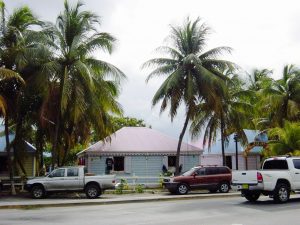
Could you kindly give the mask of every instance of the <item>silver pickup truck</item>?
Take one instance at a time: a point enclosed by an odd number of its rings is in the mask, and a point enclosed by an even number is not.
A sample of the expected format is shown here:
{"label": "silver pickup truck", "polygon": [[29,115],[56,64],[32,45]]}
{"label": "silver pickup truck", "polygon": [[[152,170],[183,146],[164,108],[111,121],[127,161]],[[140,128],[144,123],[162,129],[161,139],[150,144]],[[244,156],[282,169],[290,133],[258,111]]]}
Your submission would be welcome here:
{"label": "silver pickup truck", "polygon": [[32,179],[28,180],[26,184],[25,189],[31,192],[32,197],[37,199],[45,197],[47,193],[52,192],[75,191],[80,191],[86,193],[87,198],[96,198],[100,196],[104,190],[109,189],[114,189],[115,183],[115,175],[102,175],[92,176],[85,174],[85,166],[78,166],[76,167],[67,167],[59,168],[54,170],[48,175],[44,177],[39,177]]}

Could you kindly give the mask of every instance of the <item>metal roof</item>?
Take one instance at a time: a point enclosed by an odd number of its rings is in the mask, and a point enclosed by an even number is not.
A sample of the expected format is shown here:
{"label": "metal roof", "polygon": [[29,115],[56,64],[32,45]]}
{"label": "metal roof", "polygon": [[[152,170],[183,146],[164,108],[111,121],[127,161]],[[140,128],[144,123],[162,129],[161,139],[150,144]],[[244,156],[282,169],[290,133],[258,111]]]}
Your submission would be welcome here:
{"label": "metal roof", "polygon": [[[110,136],[111,141],[106,142],[100,141],[90,146],[86,149],[77,154],[80,154],[84,152],[89,153],[105,153],[109,152],[114,153],[118,152],[121,153],[131,152],[142,153],[147,153],[176,152],[177,148],[178,142],[175,138],[170,137],[156,130],[145,127],[123,127]],[[181,152],[197,152],[202,153],[203,150],[193,145],[182,142],[181,148]]]}

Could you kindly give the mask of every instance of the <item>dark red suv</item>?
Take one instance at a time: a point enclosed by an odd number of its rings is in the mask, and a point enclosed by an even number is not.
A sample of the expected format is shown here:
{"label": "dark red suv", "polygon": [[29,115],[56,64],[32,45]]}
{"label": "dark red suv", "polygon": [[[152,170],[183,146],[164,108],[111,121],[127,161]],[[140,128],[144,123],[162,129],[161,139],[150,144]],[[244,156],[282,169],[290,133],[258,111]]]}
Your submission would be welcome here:
{"label": "dark red suv", "polygon": [[230,188],[230,184],[232,176],[231,170],[227,167],[223,166],[199,166],[193,168],[179,176],[168,178],[164,178],[163,183],[164,188],[168,189],[172,194],[182,194],[180,195],[187,194],[190,190],[199,189],[204,189],[208,190],[213,193],[218,191],[222,193],[227,193]]}

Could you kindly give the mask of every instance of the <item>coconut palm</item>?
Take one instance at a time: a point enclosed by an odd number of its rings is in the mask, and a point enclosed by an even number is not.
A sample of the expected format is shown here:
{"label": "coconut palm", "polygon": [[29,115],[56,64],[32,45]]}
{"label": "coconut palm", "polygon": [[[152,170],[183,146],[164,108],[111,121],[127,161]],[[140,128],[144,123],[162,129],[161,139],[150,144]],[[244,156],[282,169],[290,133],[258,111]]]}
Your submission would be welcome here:
{"label": "coconut palm", "polygon": [[284,123],[284,120],[295,121],[300,121],[300,71],[293,65],[286,65],[283,70],[282,78],[278,80],[272,82],[269,88],[264,89],[263,93],[268,97],[264,98],[265,108],[270,114],[270,126],[273,127],[278,126],[283,127]]}
{"label": "coconut palm", "polygon": [[64,11],[59,15],[55,26],[52,26],[45,30],[52,40],[51,47],[57,56],[53,63],[56,69],[55,75],[55,79],[52,86],[52,95],[49,99],[57,99],[56,104],[56,111],[51,113],[54,117],[52,121],[56,124],[53,139],[53,158],[55,163],[60,164],[58,159],[59,149],[63,146],[62,141],[64,140],[58,137],[62,137],[66,130],[69,129],[69,134],[74,131],[76,124],[86,122],[86,125],[93,124],[96,131],[106,131],[108,128],[104,125],[108,125],[107,120],[107,113],[111,111],[116,113],[120,113],[121,109],[115,99],[119,91],[120,82],[125,76],[119,69],[111,64],[95,58],[92,54],[96,51],[101,50],[112,54],[115,38],[107,33],[97,31],[100,24],[98,16],[88,11],[80,10],[83,4],[79,2],[72,8],[66,0],[64,6]]}
{"label": "coconut palm", "polygon": [[153,77],[162,75],[167,77],[155,94],[152,100],[152,106],[156,105],[160,101],[162,101],[160,109],[161,112],[165,111],[169,105],[169,112],[172,122],[182,102],[185,106],[186,112],[183,128],[180,134],[177,148],[176,165],[176,174],[179,174],[179,159],[182,140],[189,122],[194,116],[199,102],[209,102],[213,101],[220,95],[224,95],[224,75],[218,71],[228,68],[232,68],[233,64],[229,61],[218,59],[219,55],[224,52],[230,52],[232,48],[226,47],[218,47],[204,52],[207,36],[210,30],[205,24],[202,23],[198,17],[194,22],[187,18],[183,26],[175,27],[171,25],[171,33],[169,37],[170,45],[158,48],[158,51],[166,54],[166,57],[152,59],[144,63],[143,67],[152,67],[156,68],[148,75],[147,81]]}
{"label": "coconut palm", "polygon": [[248,75],[249,86],[248,89],[254,91],[259,91],[267,87],[271,84],[272,80],[270,76],[271,76],[273,72],[272,70],[264,69],[260,70],[256,69],[252,71],[254,72]]}
{"label": "coconut palm", "polygon": [[[24,139],[31,140],[33,129],[37,123],[32,117],[38,110],[37,104],[38,100],[47,89],[44,84],[47,79],[46,75],[47,67],[44,63],[51,59],[51,55],[44,53],[49,52],[44,43],[45,38],[43,34],[32,27],[41,26],[45,24],[37,19],[29,8],[25,6],[15,9],[12,14],[6,15],[3,13],[6,12],[4,3],[2,1],[2,17],[0,45],[1,57],[0,63],[2,67],[9,68],[19,73],[25,81],[27,85],[20,90],[14,100],[12,105],[14,110],[10,114],[11,120],[15,125],[15,138],[13,142],[14,149],[18,151],[14,151],[15,161],[26,176],[26,173],[22,160],[26,155],[24,144]],[[10,98],[13,95],[9,94]]]}
{"label": "coconut palm", "polygon": [[219,133],[221,134],[221,140],[223,164],[224,166],[226,162],[225,157],[225,143],[229,134],[236,133],[243,144],[247,144],[247,138],[245,134],[244,129],[251,124],[252,106],[249,101],[253,96],[254,92],[242,89],[242,83],[238,76],[229,71],[224,71],[224,74],[231,79],[226,81],[227,90],[226,95],[220,96],[215,102],[203,102],[198,105],[198,111],[191,126],[191,132],[194,138],[200,135],[202,130],[204,129],[204,133],[203,146],[208,146],[209,150],[212,143],[214,143]]}
{"label": "coconut palm", "polygon": [[300,156],[300,123],[290,122],[286,121],[281,129],[280,127],[270,129],[268,132],[269,139],[267,147],[263,152],[265,156],[284,155],[288,154]]}

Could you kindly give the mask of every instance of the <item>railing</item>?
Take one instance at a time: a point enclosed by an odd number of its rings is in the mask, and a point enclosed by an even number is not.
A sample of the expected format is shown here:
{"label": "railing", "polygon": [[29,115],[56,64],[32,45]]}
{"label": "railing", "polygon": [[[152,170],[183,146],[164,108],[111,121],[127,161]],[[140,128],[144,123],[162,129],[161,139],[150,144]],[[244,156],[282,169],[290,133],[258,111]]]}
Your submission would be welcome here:
{"label": "railing", "polygon": [[134,176],[116,176],[116,182],[121,182],[121,179],[125,179],[127,182],[129,186],[133,186],[133,187],[139,184],[141,184],[145,186],[146,187],[154,188],[155,187],[159,187],[161,186],[161,182],[164,177],[157,177]]}
{"label": "railing", "polygon": [[[16,187],[20,187],[23,192],[24,189],[24,185],[26,184],[26,180],[28,180],[23,178],[23,177],[18,176],[14,176],[13,178],[13,185]],[[0,176],[0,190],[1,188],[10,187],[12,184],[12,183],[10,179],[10,177],[4,176]],[[33,177],[28,177],[28,179],[29,179]]]}

